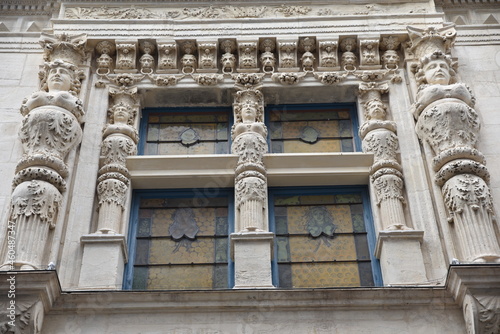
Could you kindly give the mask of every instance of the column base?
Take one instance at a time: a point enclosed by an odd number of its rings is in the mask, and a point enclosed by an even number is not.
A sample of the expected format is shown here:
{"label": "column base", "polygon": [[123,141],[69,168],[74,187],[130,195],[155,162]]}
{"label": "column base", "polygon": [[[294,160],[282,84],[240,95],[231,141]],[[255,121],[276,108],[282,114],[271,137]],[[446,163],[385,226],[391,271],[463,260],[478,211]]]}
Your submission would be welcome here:
{"label": "column base", "polygon": [[404,285],[427,284],[427,280],[425,267],[421,249],[421,243],[423,240],[424,231],[406,230],[393,230],[389,231],[380,231],[378,237],[375,253],[375,256],[380,259],[380,263],[384,282],[384,285]]}
{"label": "column base", "polygon": [[272,284],[272,276],[271,263],[274,237],[274,233],[268,232],[246,232],[244,233],[234,233],[230,235],[231,245],[231,253],[234,261],[235,273],[235,284],[234,289],[264,289],[275,288]]}
{"label": "column base", "polygon": [[124,266],[127,261],[126,239],[124,235],[118,234],[91,234],[82,236],[80,240],[83,245],[83,256],[80,277],[78,287],[80,289],[90,289],[121,290],[123,277]]}

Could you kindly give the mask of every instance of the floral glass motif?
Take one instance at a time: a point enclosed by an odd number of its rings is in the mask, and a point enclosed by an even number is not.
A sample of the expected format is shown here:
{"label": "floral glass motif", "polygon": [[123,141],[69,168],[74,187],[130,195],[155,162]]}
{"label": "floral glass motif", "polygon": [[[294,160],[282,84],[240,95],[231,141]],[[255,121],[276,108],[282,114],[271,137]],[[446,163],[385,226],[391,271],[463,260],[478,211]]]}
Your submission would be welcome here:
{"label": "floral glass motif", "polygon": [[228,198],[179,199],[171,198],[141,199],[139,211],[139,222],[137,227],[133,282],[132,289],[147,290],[210,289],[222,289],[228,287]]}
{"label": "floral glass motif", "polygon": [[175,155],[198,154],[225,154],[229,153],[229,111],[221,110],[178,112],[149,112],[146,134],[144,152],[145,155]]}
{"label": "floral glass motif", "polygon": [[301,288],[367,286],[374,286],[374,281],[372,271],[363,211],[362,196],[356,194],[332,195],[274,196],[274,214],[279,282],[279,287],[286,288]]}
{"label": "floral glass motif", "polygon": [[269,123],[271,146],[271,153],[294,153],[317,152],[354,152],[354,147],[353,122],[349,108],[341,108],[332,106],[331,108],[323,107],[318,108],[313,105],[307,106],[271,106],[267,112],[269,115]]}

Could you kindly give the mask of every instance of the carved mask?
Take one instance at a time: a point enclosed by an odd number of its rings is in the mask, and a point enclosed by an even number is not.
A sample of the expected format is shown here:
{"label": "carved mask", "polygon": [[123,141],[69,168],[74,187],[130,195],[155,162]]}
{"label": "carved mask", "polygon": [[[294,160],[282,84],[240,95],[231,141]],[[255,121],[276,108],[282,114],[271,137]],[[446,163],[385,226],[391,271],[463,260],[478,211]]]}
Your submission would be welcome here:
{"label": "carved mask", "polygon": [[48,74],[47,83],[49,91],[68,91],[71,87],[72,78],[72,74],[70,70],[64,67],[59,66],[54,68],[50,69]]}
{"label": "carved mask", "polygon": [[445,85],[449,84],[451,76],[449,70],[449,66],[447,62],[443,59],[436,59],[432,60],[423,67],[423,70],[425,74],[425,78],[428,84],[438,84]]}

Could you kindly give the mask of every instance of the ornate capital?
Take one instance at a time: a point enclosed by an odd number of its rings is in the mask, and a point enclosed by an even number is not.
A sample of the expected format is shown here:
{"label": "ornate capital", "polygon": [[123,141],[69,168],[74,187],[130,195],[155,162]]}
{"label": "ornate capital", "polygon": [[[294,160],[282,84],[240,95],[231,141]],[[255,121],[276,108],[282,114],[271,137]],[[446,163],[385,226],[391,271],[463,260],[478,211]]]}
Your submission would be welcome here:
{"label": "ornate capital", "polygon": [[85,49],[87,38],[86,34],[75,35],[73,36],[64,34],[60,35],[53,35],[42,33],[41,36],[40,43],[44,50],[44,60],[48,62],[52,62],[56,60],[60,60],[79,66],[85,61],[86,57]]}

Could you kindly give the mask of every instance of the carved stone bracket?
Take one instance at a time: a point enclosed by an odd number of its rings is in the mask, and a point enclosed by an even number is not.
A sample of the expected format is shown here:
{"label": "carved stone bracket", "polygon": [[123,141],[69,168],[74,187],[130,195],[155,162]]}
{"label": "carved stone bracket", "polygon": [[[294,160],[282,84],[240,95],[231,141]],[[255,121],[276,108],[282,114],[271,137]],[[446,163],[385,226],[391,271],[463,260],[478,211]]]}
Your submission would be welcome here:
{"label": "carved stone bracket", "polygon": [[175,41],[171,40],[157,40],[158,60],[158,68],[157,73],[179,73],[177,62],[177,45]]}
{"label": "carved stone bracket", "polygon": [[255,41],[238,41],[238,49],[239,65],[238,72],[247,73],[258,72],[257,57],[258,47],[258,43]]}
{"label": "carved stone bracket", "polygon": [[137,71],[136,59],[137,55],[137,42],[131,41],[116,41],[116,45],[117,55],[116,62],[115,73],[136,73]]}
{"label": "carved stone bracket", "polygon": [[197,72],[202,73],[216,73],[218,70],[217,66],[218,52],[218,42],[198,41],[198,46],[199,62]]}
{"label": "carved stone bracket", "polygon": [[284,72],[297,72],[299,71],[297,54],[298,50],[298,44],[297,40],[278,40],[278,44],[279,60],[278,70]]}
{"label": "carved stone bracket", "polygon": [[318,41],[319,50],[318,71],[336,71],[340,70],[338,58],[338,37],[334,38],[336,39],[331,38],[327,39],[322,39],[318,38],[317,43]]}
{"label": "carved stone bracket", "polygon": [[360,70],[373,70],[381,68],[380,64],[380,60],[379,47],[380,36],[359,36],[358,39],[360,54],[361,55],[360,60]]}
{"label": "carved stone bracket", "polygon": [[491,265],[483,264],[481,265],[452,265],[450,268],[447,281],[447,288],[450,293],[458,304],[462,307],[467,333],[476,334],[496,334],[500,333],[500,265]]}

